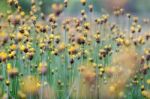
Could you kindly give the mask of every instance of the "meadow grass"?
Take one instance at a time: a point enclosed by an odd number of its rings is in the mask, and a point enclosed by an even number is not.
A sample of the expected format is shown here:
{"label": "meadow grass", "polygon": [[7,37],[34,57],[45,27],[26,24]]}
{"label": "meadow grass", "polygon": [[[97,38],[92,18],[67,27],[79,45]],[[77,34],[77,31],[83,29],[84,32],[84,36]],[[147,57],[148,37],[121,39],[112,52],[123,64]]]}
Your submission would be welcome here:
{"label": "meadow grass", "polygon": [[11,6],[16,7],[16,11],[5,14],[1,13],[0,16],[0,78],[0,86],[1,90],[0,95],[1,99],[141,99],[150,98],[150,78],[149,80],[150,74],[149,68],[150,64],[150,45],[149,41],[150,35],[148,28],[150,24],[149,19],[139,19],[138,17],[128,13],[125,13],[124,9],[117,7],[113,10],[113,13],[108,13],[100,14],[99,16],[95,15],[92,4],[88,5],[87,4],[86,0],[80,0],[83,9],[88,8],[88,10],[82,10],[81,8],[81,14],[77,17],[72,17],[68,18],[67,16],[63,17],[65,11],[69,5],[69,0],[64,0],[64,3],[56,3],[52,4],[52,10],[54,11],[47,16],[40,12],[38,4],[33,0],[30,14],[26,14],[22,9],[17,0],[8,0],[8,4]]}

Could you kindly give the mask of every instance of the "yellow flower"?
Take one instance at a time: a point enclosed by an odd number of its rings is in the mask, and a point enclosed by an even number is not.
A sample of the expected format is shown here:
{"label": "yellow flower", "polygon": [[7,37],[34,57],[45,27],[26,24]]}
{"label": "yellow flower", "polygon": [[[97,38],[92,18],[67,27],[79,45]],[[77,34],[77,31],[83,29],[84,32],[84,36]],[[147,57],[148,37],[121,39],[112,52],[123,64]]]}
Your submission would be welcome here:
{"label": "yellow flower", "polygon": [[10,46],[11,51],[12,50],[14,50],[18,47],[14,44]]}
{"label": "yellow flower", "polygon": [[110,93],[114,93],[116,91],[116,87],[112,85],[109,87],[109,89]]}
{"label": "yellow flower", "polygon": [[64,5],[60,3],[55,3],[53,4],[52,5],[52,9],[54,12],[57,17],[63,10],[64,6]]}
{"label": "yellow flower", "polygon": [[23,11],[21,11],[20,14],[23,18],[25,16],[25,12]]}
{"label": "yellow flower", "polygon": [[84,6],[86,4],[86,0],[80,0],[80,1]]}
{"label": "yellow flower", "polygon": [[23,39],[24,37],[24,35],[20,33],[17,33],[16,39],[19,41]]}
{"label": "yellow flower", "polygon": [[146,90],[145,90],[141,92],[141,94],[149,99],[150,97],[150,92]]}
{"label": "yellow flower", "polygon": [[75,54],[77,53],[77,47],[76,46],[72,46],[67,50],[69,50],[69,54],[72,54],[70,55]]}
{"label": "yellow flower", "polygon": [[12,66],[9,62],[7,65],[7,70],[9,71],[12,67]]}
{"label": "yellow flower", "polygon": [[62,44],[59,44],[58,48],[59,52],[61,52],[65,49],[66,45],[64,43],[60,43]]}
{"label": "yellow flower", "polygon": [[124,40],[124,44],[125,46],[129,46],[130,45],[130,41],[128,40]]}
{"label": "yellow flower", "polygon": [[150,86],[150,79],[148,79],[147,81],[147,85],[148,83]]}
{"label": "yellow flower", "polygon": [[49,37],[52,41],[54,39],[54,35],[52,34],[50,34]]}
{"label": "yellow flower", "polygon": [[40,83],[37,77],[33,76],[28,76],[23,78],[21,84],[20,82],[21,87],[21,91],[25,93],[26,94],[36,94],[38,91],[40,87],[39,85]]}
{"label": "yellow flower", "polygon": [[9,62],[7,65],[7,72],[10,77],[13,77],[17,75],[18,73],[18,69],[14,67],[12,67],[12,66]]}
{"label": "yellow flower", "polygon": [[8,80],[5,81],[5,82],[8,87],[10,85],[10,81]]}
{"label": "yellow flower", "polygon": [[0,41],[2,41],[6,42],[8,39],[8,34],[4,32],[0,32]]}
{"label": "yellow flower", "polygon": [[23,45],[19,45],[21,46],[19,47],[21,51],[23,51],[27,48]]}
{"label": "yellow flower", "polygon": [[19,99],[27,99],[25,94],[21,91],[18,91],[18,93]]}
{"label": "yellow flower", "polygon": [[80,44],[84,44],[86,39],[83,35],[80,35],[77,39],[77,43]]}
{"label": "yellow flower", "polygon": [[0,63],[2,61],[6,61],[7,57],[7,53],[5,52],[0,52]]}

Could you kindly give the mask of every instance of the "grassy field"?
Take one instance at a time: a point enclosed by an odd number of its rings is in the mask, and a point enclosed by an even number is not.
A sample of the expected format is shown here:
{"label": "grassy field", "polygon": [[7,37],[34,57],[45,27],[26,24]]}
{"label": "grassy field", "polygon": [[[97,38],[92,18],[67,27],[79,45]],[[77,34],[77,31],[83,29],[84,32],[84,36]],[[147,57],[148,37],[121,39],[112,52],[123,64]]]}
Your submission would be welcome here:
{"label": "grassy field", "polygon": [[0,3],[0,6],[4,12],[0,13],[0,99],[150,99],[150,28],[149,30],[150,22],[149,18],[140,18],[124,11],[124,9],[117,7],[113,10],[113,13],[104,12],[99,14],[95,14],[92,4],[87,5],[86,0],[79,0],[82,7],[79,17],[67,16],[66,12],[69,0],[65,0],[64,3],[53,3],[51,6],[53,12],[48,15],[44,15],[39,8],[38,3],[33,0],[32,3],[31,11],[26,14],[22,9],[17,0],[8,0],[8,8],[16,7],[16,10],[5,13],[6,11]]}

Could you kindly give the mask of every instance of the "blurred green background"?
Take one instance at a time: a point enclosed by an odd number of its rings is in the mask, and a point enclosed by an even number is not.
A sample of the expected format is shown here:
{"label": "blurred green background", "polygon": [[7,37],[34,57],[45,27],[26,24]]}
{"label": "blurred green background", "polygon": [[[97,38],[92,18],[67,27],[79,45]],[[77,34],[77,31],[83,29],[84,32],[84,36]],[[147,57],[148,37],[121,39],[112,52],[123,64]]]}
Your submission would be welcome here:
{"label": "blurred green background", "polygon": [[[123,6],[128,12],[136,13],[141,14],[149,13],[150,9],[150,0],[87,0],[87,3],[91,3],[95,5],[94,6],[95,11],[100,12],[102,8],[106,9],[111,11],[112,7],[116,5],[116,4],[119,5]],[[69,0],[69,7],[67,8],[67,12],[73,14],[79,12],[79,9],[83,8],[82,7],[80,3],[80,0]],[[47,13],[51,12],[51,11],[50,7],[52,3],[57,2],[63,2],[64,0],[36,0],[37,3],[40,3],[42,1],[42,6],[41,4],[42,12]],[[30,9],[31,4],[31,0],[19,0],[20,5],[23,7],[24,11],[28,12]],[[9,8],[11,7],[7,5],[7,0],[0,0],[0,12],[5,12],[10,9],[11,9],[13,8]]]}

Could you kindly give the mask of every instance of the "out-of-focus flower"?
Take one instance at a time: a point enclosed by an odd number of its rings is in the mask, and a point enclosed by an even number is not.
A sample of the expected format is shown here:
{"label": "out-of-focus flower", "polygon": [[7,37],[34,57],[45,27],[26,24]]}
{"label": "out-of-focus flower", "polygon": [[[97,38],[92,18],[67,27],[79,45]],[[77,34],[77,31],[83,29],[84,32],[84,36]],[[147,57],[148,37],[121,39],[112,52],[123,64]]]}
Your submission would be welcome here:
{"label": "out-of-focus flower", "polygon": [[139,62],[137,53],[135,52],[135,48],[133,47],[123,47],[119,50],[121,51],[117,54],[117,58],[114,54],[113,62],[113,66],[109,67],[108,66],[106,70],[105,68],[105,72],[108,73],[110,73],[111,76],[109,80],[108,78],[107,84],[102,86],[103,92],[104,97],[103,95],[103,97],[107,98],[114,97],[114,98],[119,96],[121,98],[125,95],[121,94],[123,93],[125,86],[129,78],[132,77],[139,68],[140,67],[137,67],[138,62]]}
{"label": "out-of-focus flower", "polygon": [[7,53],[5,52],[0,52],[0,62],[2,62],[6,61],[7,57]]}
{"label": "out-of-focus flower", "polygon": [[92,67],[85,67],[83,66],[79,68],[80,71],[83,76],[83,78],[84,78],[86,83],[91,84],[95,83],[95,81],[96,73],[90,68]]}
{"label": "out-of-focus flower", "polygon": [[72,88],[73,93],[72,91],[72,97],[77,97],[82,99],[88,97],[97,98],[98,96],[98,92],[96,87],[98,87],[96,84],[96,73],[94,71],[93,65],[95,64],[89,64],[85,65],[84,63],[84,65],[79,67],[79,72],[81,73],[81,77],[79,80],[78,77],[75,81],[75,82],[78,81],[77,83],[78,83],[77,85],[73,85]]}
{"label": "out-of-focus flower", "polygon": [[62,12],[64,8],[63,4],[59,3],[55,3],[53,4],[52,5],[52,9],[57,17],[58,16],[59,16],[61,12]]}
{"label": "out-of-focus flower", "polygon": [[150,79],[148,79],[147,81],[147,85],[148,83],[150,86]]}
{"label": "out-of-focus flower", "polygon": [[41,94],[41,91],[39,91],[39,96],[42,95],[43,97],[43,99],[56,99],[55,93],[51,86],[46,82],[44,82],[43,89],[41,89],[39,90],[43,90]]}
{"label": "out-of-focus flower", "polygon": [[18,91],[18,95],[20,99],[26,99],[27,97],[25,96],[27,95],[22,92],[22,91]]}
{"label": "out-of-focus flower", "polygon": [[34,95],[32,94],[37,94],[39,90],[40,86],[40,82],[37,77],[33,76],[27,76],[25,77],[24,77],[20,83],[21,91],[26,94],[28,95],[30,94]]}
{"label": "out-of-focus flower", "polygon": [[146,90],[143,90],[141,93],[142,95],[148,99],[150,98],[150,91]]}
{"label": "out-of-focus flower", "polygon": [[14,77],[18,75],[18,69],[14,67],[13,68],[9,62],[7,65],[7,72],[10,77]]}
{"label": "out-of-focus flower", "polygon": [[128,1],[129,0],[104,0],[104,3],[110,11],[112,9],[115,7],[124,7],[125,5]]}
{"label": "out-of-focus flower", "polygon": [[47,70],[47,64],[43,62],[44,63],[39,63],[38,70],[40,74],[46,74]]}
{"label": "out-of-focus flower", "polygon": [[81,0],[79,1],[83,4],[81,5],[84,5],[86,4],[86,0]]}

